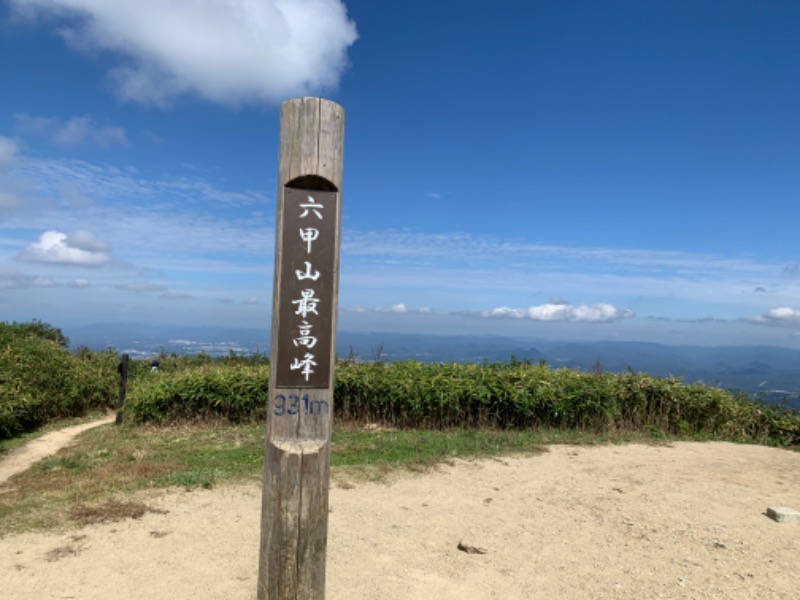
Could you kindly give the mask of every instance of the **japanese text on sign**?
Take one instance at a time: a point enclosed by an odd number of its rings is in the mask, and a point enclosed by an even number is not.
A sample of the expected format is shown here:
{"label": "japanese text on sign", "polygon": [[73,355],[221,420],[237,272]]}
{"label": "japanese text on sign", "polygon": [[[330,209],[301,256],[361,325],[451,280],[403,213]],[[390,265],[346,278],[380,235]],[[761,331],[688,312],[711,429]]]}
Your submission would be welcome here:
{"label": "japanese text on sign", "polygon": [[282,257],[281,268],[280,328],[277,361],[277,387],[289,387],[328,388],[330,381],[330,367],[333,335],[332,328],[334,303],[334,267],[337,230],[336,224],[337,192],[284,188]]}

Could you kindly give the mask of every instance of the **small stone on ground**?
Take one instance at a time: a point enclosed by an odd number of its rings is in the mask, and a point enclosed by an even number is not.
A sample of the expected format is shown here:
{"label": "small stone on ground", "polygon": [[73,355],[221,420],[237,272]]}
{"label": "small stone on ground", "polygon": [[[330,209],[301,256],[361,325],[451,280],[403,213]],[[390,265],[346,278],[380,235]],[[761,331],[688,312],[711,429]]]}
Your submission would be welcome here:
{"label": "small stone on ground", "polygon": [[800,522],[800,512],[797,511],[791,508],[783,507],[768,507],[766,515],[778,523],[787,522]]}

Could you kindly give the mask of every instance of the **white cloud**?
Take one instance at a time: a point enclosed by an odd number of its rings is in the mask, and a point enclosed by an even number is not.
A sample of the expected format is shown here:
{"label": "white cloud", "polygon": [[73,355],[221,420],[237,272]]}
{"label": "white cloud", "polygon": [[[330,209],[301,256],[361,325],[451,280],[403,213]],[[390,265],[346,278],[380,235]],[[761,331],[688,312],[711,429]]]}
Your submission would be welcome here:
{"label": "white cloud", "polygon": [[597,323],[605,323],[633,317],[634,313],[630,310],[617,308],[611,304],[599,303],[590,305],[584,304],[573,306],[559,300],[558,302],[551,302],[541,305],[520,309],[504,307],[500,307],[478,313],[479,316],[486,318],[512,318],[551,322],[563,321]]}
{"label": "white cloud", "polygon": [[773,326],[785,326],[800,327],[800,311],[787,307],[780,307],[768,311],[760,315],[746,320],[752,323]]}
{"label": "white cloud", "polygon": [[182,292],[167,291],[159,296],[166,299],[187,299],[192,298],[192,294]]}
{"label": "white cloud", "polygon": [[69,265],[90,266],[94,267],[104,265],[110,261],[109,245],[86,231],[80,231],[70,235],[54,230],[48,230],[41,234],[38,241],[30,245],[18,254],[17,258],[22,261]]}
{"label": "white cloud", "polygon": [[377,312],[390,313],[400,314],[404,314],[408,312],[406,305],[402,303],[399,303],[387,308],[380,307],[375,309]]}
{"label": "white cloud", "polygon": [[71,46],[80,50],[105,50],[126,58],[125,64],[114,68],[109,74],[119,98],[146,104],[164,105],[176,96],[193,93],[212,101],[228,104],[260,102],[278,102],[287,97],[312,94],[316,90],[334,88],[347,65],[347,49],[357,38],[355,24],[347,18],[345,5],[339,0],[165,0],[10,0],[21,15],[42,14],[60,19],[58,31]]}
{"label": "white cloud", "polygon": [[88,279],[82,278],[71,280],[67,282],[67,287],[78,288],[84,288],[91,287],[91,283]]}

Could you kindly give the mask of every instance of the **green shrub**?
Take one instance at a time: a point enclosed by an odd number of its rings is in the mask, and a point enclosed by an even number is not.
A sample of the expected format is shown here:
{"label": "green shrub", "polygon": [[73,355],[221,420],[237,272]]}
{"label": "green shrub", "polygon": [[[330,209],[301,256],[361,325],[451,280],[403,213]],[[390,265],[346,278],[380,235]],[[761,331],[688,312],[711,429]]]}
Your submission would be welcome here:
{"label": "green shrub", "polygon": [[348,420],[377,421],[400,427],[426,427],[443,429],[448,427],[539,428],[583,429],[601,432],[625,430],[651,431],[672,435],[696,436],[708,439],[729,439],[781,445],[800,445],[800,417],[777,408],[753,403],[743,395],[699,384],[686,384],[674,377],[656,378],[643,374],[585,373],[566,368],[553,370],[544,365],[531,365],[517,362],[478,365],[428,364],[409,361],[389,364],[372,363],[354,364],[346,363],[338,366],[335,399],[337,415]]}
{"label": "green shrub", "polygon": [[143,373],[132,381],[124,413],[135,422],[165,423],[180,420],[191,420],[213,418],[224,418],[234,423],[264,417],[268,390],[269,370],[268,365],[254,366],[239,364],[227,366],[212,363],[193,369],[178,371],[154,371]]}
{"label": "green shrub", "polygon": [[[339,363],[334,392],[336,417],[350,421],[377,422],[403,428],[426,428],[483,427],[505,429],[558,428],[611,432],[625,430],[653,432],[654,436],[677,435],[800,446],[800,418],[775,408],[754,404],[744,396],[699,384],[687,385],[675,377],[657,378],[642,374],[584,373],[569,369],[552,370],[546,366],[521,363],[467,364],[430,364],[410,361],[391,363]],[[269,369],[268,363],[214,362],[193,368],[170,369],[137,377],[126,409],[135,421],[165,423],[185,419],[222,418],[235,422],[264,418],[267,401]]]}
{"label": "green shrub", "polygon": [[36,428],[52,420],[83,415],[87,410],[113,406],[116,390],[116,356],[107,353],[72,356],[63,346],[66,340],[57,329],[38,321],[28,324],[0,323],[0,438],[8,438]]}

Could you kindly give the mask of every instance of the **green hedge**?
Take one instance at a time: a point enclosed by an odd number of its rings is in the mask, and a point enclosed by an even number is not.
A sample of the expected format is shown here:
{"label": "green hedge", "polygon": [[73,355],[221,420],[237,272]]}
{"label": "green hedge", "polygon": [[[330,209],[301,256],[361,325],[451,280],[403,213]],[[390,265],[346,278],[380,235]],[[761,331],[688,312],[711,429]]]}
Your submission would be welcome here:
{"label": "green hedge", "polygon": [[[336,374],[335,411],[337,418],[366,422],[379,422],[399,427],[431,428],[476,427],[529,429],[542,427],[599,431],[639,430],[665,434],[696,435],[714,439],[729,439],[789,446],[800,445],[800,417],[752,402],[743,396],[700,384],[685,385],[678,378],[656,378],[641,374],[590,374],[568,369],[550,369],[546,365],[510,364],[428,364],[409,361],[394,363],[339,363]],[[264,418],[268,388],[268,365],[211,364],[184,371],[151,373],[139,378],[132,389],[126,411],[136,421],[166,423],[177,419],[220,418],[236,421]]]}
{"label": "green hedge", "polygon": [[377,363],[346,366],[337,370],[336,409],[343,418],[380,421],[400,427],[472,427],[521,428],[550,427],[569,429],[579,428],[596,431],[645,430],[668,434],[701,435],[713,438],[747,440],[784,445],[800,445],[800,418],[775,408],[751,402],[742,395],[700,384],[685,384],[676,378],[657,378],[642,374],[591,374],[569,369],[551,369],[545,365],[509,364],[478,365],[470,364],[426,364],[411,361],[385,365]]}
{"label": "green hedge", "polygon": [[125,407],[125,415],[135,422],[167,423],[182,420],[221,418],[234,422],[264,418],[268,391],[269,365],[221,364],[210,362],[187,370],[174,369],[143,372],[132,381]]}

